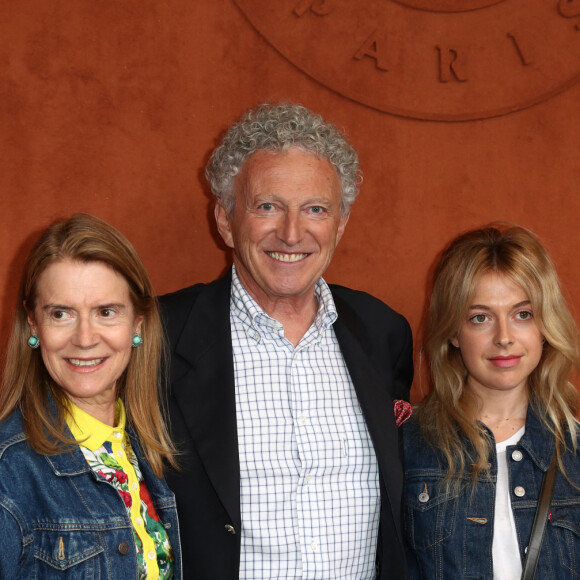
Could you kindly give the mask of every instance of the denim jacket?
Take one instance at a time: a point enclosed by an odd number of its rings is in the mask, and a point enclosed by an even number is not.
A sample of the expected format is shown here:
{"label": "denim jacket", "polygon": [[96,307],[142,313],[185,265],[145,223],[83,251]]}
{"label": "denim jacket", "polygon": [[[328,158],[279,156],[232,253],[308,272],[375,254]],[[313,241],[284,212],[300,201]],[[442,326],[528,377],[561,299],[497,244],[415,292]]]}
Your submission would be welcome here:
{"label": "denim jacket", "polygon": [[[0,528],[2,535],[0,550],[0,578],[15,580],[121,580],[136,580],[138,567],[132,525],[122,498],[114,487],[92,471],[79,448],[53,456],[38,455],[26,443],[20,411],[16,411],[0,424]],[[175,499],[163,480],[156,477],[145,459],[135,434],[128,428],[131,445],[139,461],[139,466],[160,519],[167,530],[175,558],[174,579],[181,580],[181,559]]]}
{"label": "denim jacket", "polygon": [[[411,579],[448,580],[468,579],[489,580],[493,579],[492,550],[497,463],[494,445],[489,459],[491,466],[489,477],[481,479],[473,490],[466,477],[459,490],[449,490],[440,485],[445,476],[444,460],[439,461],[433,449],[424,441],[417,423],[411,418],[403,427],[405,464],[404,507],[404,528]],[[507,448],[509,483],[511,490],[511,502],[520,551],[512,556],[524,561],[526,548],[528,544],[543,476],[549,467],[555,446],[553,437],[544,429],[535,413],[529,407],[527,416],[525,433],[518,444]],[[558,471],[556,479],[550,515],[535,577],[544,580],[570,580],[580,577],[580,492]],[[567,476],[580,487],[580,456],[567,452],[564,462]]]}

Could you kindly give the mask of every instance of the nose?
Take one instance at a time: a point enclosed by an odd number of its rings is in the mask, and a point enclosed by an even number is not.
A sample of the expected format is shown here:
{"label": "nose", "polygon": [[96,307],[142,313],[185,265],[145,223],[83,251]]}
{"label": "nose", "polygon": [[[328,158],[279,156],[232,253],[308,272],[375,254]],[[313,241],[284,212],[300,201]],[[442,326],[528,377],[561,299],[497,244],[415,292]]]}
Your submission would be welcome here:
{"label": "nose", "polygon": [[285,214],[279,232],[279,237],[286,245],[291,246],[295,245],[301,241],[302,237],[302,222],[300,212],[298,211],[289,210]]}
{"label": "nose", "polygon": [[509,346],[513,341],[511,334],[511,328],[509,322],[500,318],[497,322],[496,329],[496,335],[495,340],[497,344],[503,347]]}
{"label": "nose", "polygon": [[84,349],[88,349],[96,345],[98,341],[98,337],[94,327],[90,319],[82,317],[78,320],[72,340],[72,343],[76,346]]}

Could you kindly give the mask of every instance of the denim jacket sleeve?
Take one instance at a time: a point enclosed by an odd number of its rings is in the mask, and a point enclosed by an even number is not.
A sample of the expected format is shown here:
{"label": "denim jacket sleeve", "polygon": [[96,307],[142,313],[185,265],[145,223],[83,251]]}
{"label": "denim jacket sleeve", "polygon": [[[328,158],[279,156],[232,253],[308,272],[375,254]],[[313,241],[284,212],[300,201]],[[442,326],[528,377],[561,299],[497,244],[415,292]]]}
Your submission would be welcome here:
{"label": "denim jacket sleeve", "polygon": [[2,530],[2,555],[0,559],[0,578],[10,578],[13,571],[17,569],[21,556],[31,542],[32,538],[21,513],[13,502],[4,495],[0,495],[0,530]]}

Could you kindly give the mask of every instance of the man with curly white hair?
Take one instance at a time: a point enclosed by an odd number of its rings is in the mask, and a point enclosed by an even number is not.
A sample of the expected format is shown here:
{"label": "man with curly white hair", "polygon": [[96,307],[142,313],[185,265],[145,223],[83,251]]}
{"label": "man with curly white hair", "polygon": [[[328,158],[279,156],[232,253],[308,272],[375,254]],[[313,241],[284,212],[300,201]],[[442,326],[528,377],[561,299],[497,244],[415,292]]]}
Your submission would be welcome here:
{"label": "man with curly white hair", "polygon": [[215,218],[220,235],[233,252],[233,266],[225,277],[210,284],[199,284],[161,298],[171,345],[169,402],[172,434],[181,449],[181,471],[169,475],[169,485],[177,495],[185,579],[230,580],[236,579],[401,580],[407,577],[400,525],[402,474],[392,400],[408,398],[412,375],[412,338],[407,320],[368,294],[325,283],[323,277],[345,228],[362,179],[356,152],[339,129],[299,104],[258,105],[229,129],[207,163],[206,175],[216,199]]}

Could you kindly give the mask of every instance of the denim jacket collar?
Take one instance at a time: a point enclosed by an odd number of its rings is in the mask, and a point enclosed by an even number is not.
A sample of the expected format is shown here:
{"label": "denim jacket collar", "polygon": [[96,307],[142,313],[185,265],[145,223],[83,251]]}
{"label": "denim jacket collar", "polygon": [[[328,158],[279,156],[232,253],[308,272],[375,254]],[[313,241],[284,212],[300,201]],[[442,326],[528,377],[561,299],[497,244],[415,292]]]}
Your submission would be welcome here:
{"label": "denim jacket collar", "polygon": [[[78,475],[92,471],[83,454],[78,445],[74,445],[70,450],[59,453],[55,455],[45,457],[54,472],[56,476],[71,476]],[[134,431],[128,423],[125,428],[130,440],[134,452],[140,459],[144,456]],[[56,404],[50,392],[48,395],[48,411],[53,414],[56,412]],[[65,435],[69,438],[74,441],[74,437],[68,426],[65,423]]]}
{"label": "denim jacket collar", "polygon": [[[91,469],[78,445],[76,445],[68,452],[63,452],[56,455],[46,457],[56,476],[70,476],[77,475],[91,471]],[[144,456],[138,441],[132,428],[128,424],[125,429],[130,440],[133,451],[140,460]],[[71,438],[74,438],[67,425],[66,428],[66,435]]]}
{"label": "denim jacket collar", "polygon": [[529,404],[524,435],[519,443],[529,454],[531,458],[540,469],[545,473],[549,469],[555,449],[555,441],[554,437],[546,437],[546,432],[539,417]]}
{"label": "denim jacket collar", "polygon": [[[530,404],[528,406],[525,428],[525,432],[518,444],[522,446],[529,453],[531,458],[539,469],[546,473],[549,468],[555,448],[555,441],[553,437],[546,437],[546,432],[537,414]],[[484,425],[490,435],[492,441],[494,441],[493,434],[489,428]]]}

